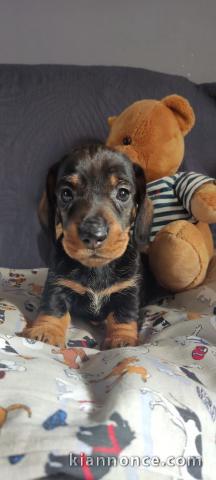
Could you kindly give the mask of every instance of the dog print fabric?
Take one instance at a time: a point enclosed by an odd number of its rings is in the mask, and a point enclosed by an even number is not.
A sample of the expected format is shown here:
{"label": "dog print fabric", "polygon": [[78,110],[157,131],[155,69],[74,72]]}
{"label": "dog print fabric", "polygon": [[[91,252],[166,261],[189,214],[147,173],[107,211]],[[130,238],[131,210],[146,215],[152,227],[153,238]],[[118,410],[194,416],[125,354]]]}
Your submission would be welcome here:
{"label": "dog print fabric", "polygon": [[216,465],[215,446],[216,422],[216,263],[215,258],[211,265],[205,284],[194,290],[165,298],[156,305],[149,305],[142,311],[143,323],[140,332],[140,345],[104,351],[100,349],[104,330],[78,323],[70,326],[66,348],[60,348],[17,336],[24,326],[24,317],[29,321],[34,318],[47,273],[45,269],[20,271],[1,269],[0,278],[0,431],[1,435],[0,464],[1,478],[24,480],[30,480],[64,474],[65,478],[90,480],[103,479],[147,479],[154,480],[167,479],[214,480]]}

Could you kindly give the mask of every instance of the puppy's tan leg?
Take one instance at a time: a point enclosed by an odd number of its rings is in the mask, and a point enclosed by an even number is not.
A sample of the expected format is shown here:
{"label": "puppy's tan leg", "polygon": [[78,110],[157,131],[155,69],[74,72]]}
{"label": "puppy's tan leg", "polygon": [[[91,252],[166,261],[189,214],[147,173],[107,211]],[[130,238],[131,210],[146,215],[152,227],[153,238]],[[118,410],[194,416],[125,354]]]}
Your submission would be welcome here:
{"label": "puppy's tan leg", "polygon": [[37,340],[54,345],[61,347],[65,347],[66,336],[66,332],[68,327],[70,323],[70,314],[68,313],[61,317],[56,317],[44,314],[41,313],[34,322],[32,326],[28,326],[24,328],[20,335],[21,336]]}
{"label": "puppy's tan leg", "polygon": [[113,314],[110,314],[107,319],[106,322],[107,329],[106,334],[106,338],[104,344],[104,349],[111,348],[116,348],[124,346],[136,346],[138,343],[138,335],[137,322],[133,321],[126,323],[117,323],[115,319]]}

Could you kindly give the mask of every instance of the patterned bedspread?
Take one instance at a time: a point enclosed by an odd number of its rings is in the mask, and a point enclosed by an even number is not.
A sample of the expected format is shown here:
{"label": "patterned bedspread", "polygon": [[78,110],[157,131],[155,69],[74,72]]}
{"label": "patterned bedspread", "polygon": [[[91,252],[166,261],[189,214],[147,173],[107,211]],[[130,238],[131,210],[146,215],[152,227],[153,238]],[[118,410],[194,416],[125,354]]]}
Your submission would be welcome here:
{"label": "patterned bedspread", "polygon": [[63,473],[74,479],[92,480],[101,478],[134,480],[143,479],[215,479],[216,462],[216,261],[214,258],[205,284],[197,289],[165,299],[158,305],[150,305],[143,312],[144,321],[140,334],[140,347],[130,347],[107,351],[100,351],[101,332],[89,328],[85,325],[71,325],[68,336],[67,348],[61,349],[19,337],[14,334],[24,327],[24,315],[30,320],[35,314],[46,275],[46,270],[20,271],[1,269],[0,278],[0,445],[0,478],[22,480],[36,479]]}

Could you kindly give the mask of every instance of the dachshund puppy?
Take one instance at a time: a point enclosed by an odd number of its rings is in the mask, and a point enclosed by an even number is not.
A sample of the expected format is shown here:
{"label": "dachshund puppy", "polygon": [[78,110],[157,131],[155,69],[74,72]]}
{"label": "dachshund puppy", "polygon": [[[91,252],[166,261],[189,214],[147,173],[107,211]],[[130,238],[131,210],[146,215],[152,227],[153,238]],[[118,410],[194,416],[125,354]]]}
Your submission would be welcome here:
{"label": "dachshund puppy", "polygon": [[46,191],[40,204],[40,216],[42,223],[48,227],[54,242],[54,253],[36,320],[22,332],[23,336],[64,347],[67,328],[72,318],[81,318],[94,324],[106,321],[107,329],[105,348],[110,348],[137,344],[137,324],[139,315],[142,269],[140,249],[147,243],[149,227],[151,222],[151,205],[146,197],[146,185],[143,170],[137,165],[132,164],[126,156],[102,145],[88,145],[74,150],[51,168],[48,174]]}

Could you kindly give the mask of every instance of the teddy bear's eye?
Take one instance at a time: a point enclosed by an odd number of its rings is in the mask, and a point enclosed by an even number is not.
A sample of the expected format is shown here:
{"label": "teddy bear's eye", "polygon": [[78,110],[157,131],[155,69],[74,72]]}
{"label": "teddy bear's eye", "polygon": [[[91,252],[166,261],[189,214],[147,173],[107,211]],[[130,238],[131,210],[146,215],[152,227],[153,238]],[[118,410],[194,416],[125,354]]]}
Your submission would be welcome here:
{"label": "teddy bear's eye", "polygon": [[132,142],[132,140],[130,136],[125,136],[123,139],[123,144],[126,145],[130,145]]}

